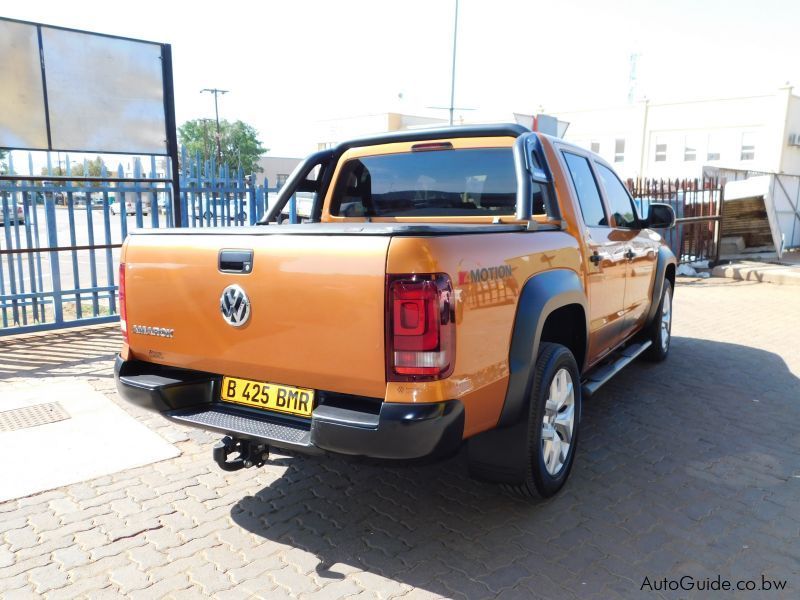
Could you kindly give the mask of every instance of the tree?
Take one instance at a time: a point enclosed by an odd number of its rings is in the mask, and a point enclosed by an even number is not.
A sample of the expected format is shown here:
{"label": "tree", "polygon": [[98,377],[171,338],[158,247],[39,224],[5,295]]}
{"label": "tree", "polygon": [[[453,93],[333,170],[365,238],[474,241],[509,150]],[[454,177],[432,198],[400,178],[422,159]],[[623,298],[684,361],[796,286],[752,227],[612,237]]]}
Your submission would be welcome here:
{"label": "tree", "polygon": [[104,163],[100,156],[96,156],[95,159],[86,161],[86,166],[88,170],[88,173],[84,172],[84,163],[78,163],[73,166],[71,170],[74,176],[83,177],[89,176],[92,177],[101,177]]}
{"label": "tree", "polygon": [[7,165],[4,160],[7,156],[7,152],[3,150],[0,150],[0,172],[5,172]]}
{"label": "tree", "polygon": [[[100,156],[96,156],[94,159],[86,161],[88,173],[84,172],[84,164],[81,162],[73,162],[70,172],[71,176],[78,178],[83,177],[98,177],[102,176],[102,171],[104,163]],[[41,170],[41,174],[44,176],[50,175],[55,176],[67,176],[66,167],[59,166],[53,167],[50,174],[45,166]]]}
{"label": "tree", "polygon": [[[268,151],[259,139],[258,131],[250,125],[239,120],[232,122],[220,120],[220,140],[221,162],[228,165],[233,169],[237,169],[241,166],[246,174],[264,171],[258,165],[258,160]],[[194,157],[197,152],[203,161],[217,158],[216,125],[212,119],[196,119],[185,122],[178,130],[180,143],[185,146],[190,157]]]}

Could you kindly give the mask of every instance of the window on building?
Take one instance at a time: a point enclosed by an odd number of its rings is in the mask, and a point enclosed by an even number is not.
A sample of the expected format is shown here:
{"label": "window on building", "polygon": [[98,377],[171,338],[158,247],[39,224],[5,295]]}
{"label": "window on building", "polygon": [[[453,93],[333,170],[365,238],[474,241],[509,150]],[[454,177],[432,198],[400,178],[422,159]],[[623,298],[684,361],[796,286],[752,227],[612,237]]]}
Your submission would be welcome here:
{"label": "window on building", "polygon": [[625,148],[625,139],[615,139],[615,148],[614,163],[620,163],[624,162]]}
{"label": "window on building", "polygon": [[590,146],[590,150],[594,153],[599,153],[600,151],[600,143],[597,141],[591,141]]}
{"label": "window on building", "polygon": [[665,139],[657,136],[655,144],[655,162],[665,162],[667,159],[667,144]]}
{"label": "window on building", "polygon": [[277,174],[276,177],[276,187],[279,188],[283,187],[283,186],[286,182],[288,178],[288,174]]}
{"label": "window on building", "polygon": [[719,161],[721,156],[718,136],[714,134],[710,134],[708,138],[707,155],[707,161]]}
{"label": "window on building", "polygon": [[601,164],[595,163],[596,168],[602,182],[606,195],[607,200],[616,226],[626,228],[638,228],[638,220],[633,203],[625,187],[613,171]]}
{"label": "window on building", "polygon": [[755,132],[743,132],[741,140],[741,147],[740,160],[753,160],[755,157]]}
{"label": "window on building", "polygon": [[608,226],[608,222],[598,188],[587,159],[581,156],[564,151],[563,155],[567,164],[578,198],[585,224],[590,227],[595,226]]}
{"label": "window on building", "polygon": [[684,139],[684,161],[689,162],[696,161],[697,155],[697,147],[698,145],[695,136],[687,135]]}

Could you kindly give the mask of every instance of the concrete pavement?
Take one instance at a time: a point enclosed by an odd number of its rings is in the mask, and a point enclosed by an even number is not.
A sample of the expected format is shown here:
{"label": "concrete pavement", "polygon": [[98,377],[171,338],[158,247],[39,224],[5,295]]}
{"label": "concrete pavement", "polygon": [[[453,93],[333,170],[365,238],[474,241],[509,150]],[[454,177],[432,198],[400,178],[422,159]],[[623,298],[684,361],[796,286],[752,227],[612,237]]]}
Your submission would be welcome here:
{"label": "concrete pavement", "polygon": [[714,267],[711,274],[715,277],[725,277],[730,279],[770,283],[781,285],[800,285],[800,253],[792,252],[785,255],[786,260],[779,263],[767,263],[755,261],[739,261]]}

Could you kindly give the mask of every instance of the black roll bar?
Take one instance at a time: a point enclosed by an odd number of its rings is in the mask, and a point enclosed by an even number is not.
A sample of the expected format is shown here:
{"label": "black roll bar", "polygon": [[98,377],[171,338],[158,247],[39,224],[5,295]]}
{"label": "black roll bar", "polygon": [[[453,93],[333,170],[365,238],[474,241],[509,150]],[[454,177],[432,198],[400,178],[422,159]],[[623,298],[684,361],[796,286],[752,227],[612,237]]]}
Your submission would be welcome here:
{"label": "black roll bar", "polygon": [[311,154],[299,164],[289,176],[278,194],[275,204],[268,210],[266,214],[258,223],[260,225],[265,225],[276,218],[297,190],[301,183],[305,181],[310,172],[317,166],[330,161],[334,154],[334,149],[328,149]]}
{"label": "black roll bar", "polygon": [[[532,216],[532,201],[531,182],[534,181],[549,185],[551,181],[538,136],[523,126],[516,124],[499,124],[441,128],[425,130],[393,132],[346,141],[333,148],[311,154],[295,168],[280,191],[275,203],[257,224],[265,225],[276,219],[288,202],[315,167],[338,159],[343,153],[351,148],[405,141],[422,141],[446,138],[507,136],[516,137],[513,149],[517,185],[516,208],[516,219],[531,222]],[[320,172],[319,188],[328,187],[322,176],[328,172],[323,168]],[[324,193],[325,189],[318,189],[318,193]],[[554,207],[548,205],[548,212]]]}

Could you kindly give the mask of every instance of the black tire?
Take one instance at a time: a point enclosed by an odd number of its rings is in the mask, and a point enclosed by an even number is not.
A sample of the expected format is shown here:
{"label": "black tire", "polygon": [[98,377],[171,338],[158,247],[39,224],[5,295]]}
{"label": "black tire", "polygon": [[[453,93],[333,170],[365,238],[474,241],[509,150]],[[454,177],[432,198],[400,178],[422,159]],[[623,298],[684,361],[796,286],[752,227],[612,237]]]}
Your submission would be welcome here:
{"label": "black tire", "polygon": [[[652,322],[648,325],[643,334],[643,339],[651,341],[651,346],[641,355],[647,360],[654,362],[660,362],[666,359],[668,355],[671,341],[672,307],[672,286],[669,279],[665,279],[663,286],[662,293],[657,310]],[[665,303],[668,303],[668,322],[666,327],[662,327]]]}
{"label": "black tire", "polygon": [[[580,375],[576,361],[569,349],[562,345],[553,343],[541,343],[531,388],[527,429],[527,467],[523,480],[516,484],[505,484],[508,490],[529,500],[544,500],[556,494],[565,484],[568,478],[573,464],[579,436],[581,409],[582,405]],[[572,387],[574,419],[569,449],[561,467],[553,474],[549,472],[545,462],[545,454],[542,438],[546,404],[553,379],[563,368],[567,371],[571,379]]]}

